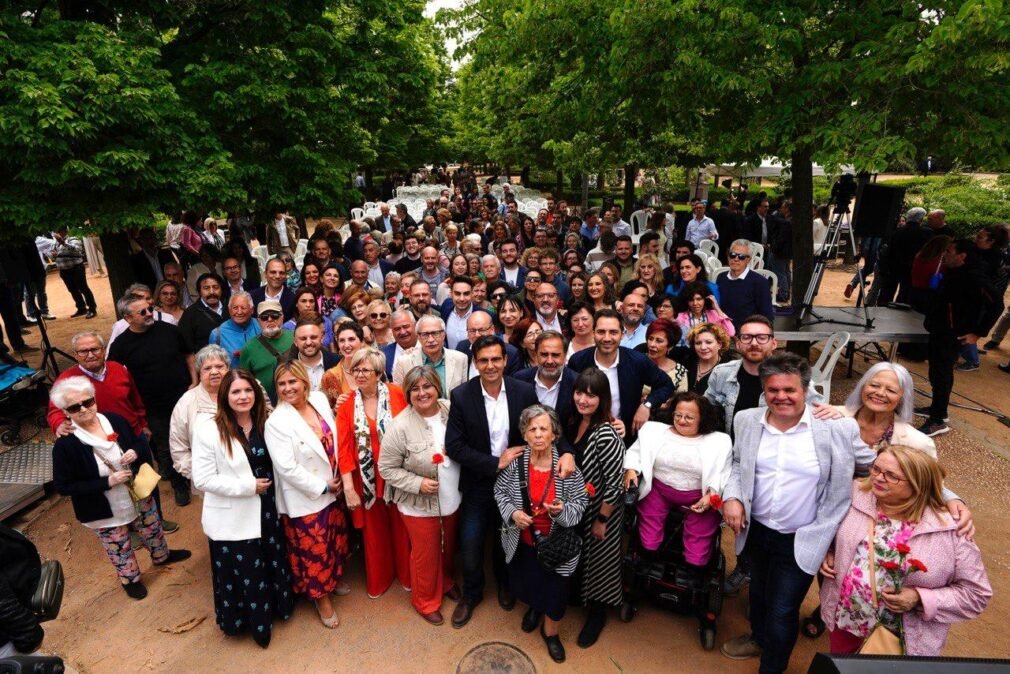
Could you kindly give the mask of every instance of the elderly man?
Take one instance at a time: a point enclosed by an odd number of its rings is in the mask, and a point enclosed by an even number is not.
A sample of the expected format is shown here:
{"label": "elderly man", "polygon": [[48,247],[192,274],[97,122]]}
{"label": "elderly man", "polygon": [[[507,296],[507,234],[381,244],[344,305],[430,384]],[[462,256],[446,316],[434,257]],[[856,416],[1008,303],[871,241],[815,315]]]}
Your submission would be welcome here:
{"label": "elderly man", "polygon": [[427,282],[419,278],[415,278],[411,283],[409,289],[409,307],[415,318],[417,320],[426,315],[438,316],[439,314],[431,308],[431,299],[432,295],[430,286]]}
{"label": "elderly man", "polygon": [[569,334],[569,326],[566,318],[558,313],[559,294],[555,286],[550,283],[541,283],[535,288],[533,300],[536,311],[535,318],[543,330],[551,330],[564,335]]}
{"label": "elderly man", "polygon": [[467,339],[467,322],[472,313],[486,311],[473,302],[473,281],[467,276],[457,276],[452,279],[451,292],[451,297],[445,301],[440,309],[441,316],[446,326],[446,344],[451,348],[455,348]]}
{"label": "elderly man", "polygon": [[412,313],[405,309],[398,309],[390,315],[390,326],[394,338],[394,342],[381,348],[386,358],[386,374],[387,380],[392,380],[395,363],[407,351],[415,347],[417,343],[417,336],[415,327],[416,321]]}
{"label": "elderly man", "polygon": [[210,333],[207,343],[219,345],[229,353],[231,367],[238,367],[239,361],[239,354],[249,341],[257,338],[261,333],[259,322],[253,319],[253,303],[250,294],[244,290],[232,295],[228,302],[228,312],[230,317]]}
{"label": "elderly man", "polygon": [[127,322],[129,328],[110,345],[108,358],[125,366],[133,377],[145,407],[151,443],[162,476],[172,482],[177,505],[189,504],[189,482],[174,469],[170,454],[169,440],[170,418],[175,404],[188,388],[197,384],[193,354],[177,327],[155,319],[149,300],[128,295],[117,302],[117,309]]}
{"label": "elderly man", "polygon": [[644,321],[646,303],[641,294],[630,288],[621,299],[621,312],[623,327],[621,342],[622,347],[633,349],[640,344],[644,344],[647,327]]}
{"label": "elderly man", "polygon": [[180,295],[179,302],[181,307],[186,308],[192,304],[194,300],[191,296],[186,282],[185,275],[179,262],[172,261],[165,264],[164,269],[164,278],[174,282],[180,287]]}
{"label": "elderly man", "polygon": [[257,306],[257,317],[260,325],[261,333],[257,338],[249,341],[239,354],[239,366],[250,371],[263,386],[272,400],[276,401],[273,382],[274,371],[283,354],[291,348],[293,343],[293,333],[283,330],[283,316],[280,303],[274,300],[263,300]]}
{"label": "elderly man", "polygon": [[388,232],[391,233],[394,231],[394,224],[389,205],[386,203],[379,203],[380,216],[375,221],[375,228],[384,233]]}
{"label": "elderly man", "polygon": [[250,292],[254,305],[258,307],[263,301],[275,301],[279,303],[282,309],[284,320],[290,319],[294,308],[294,292],[286,285],[287,271],[285,263],[276,257],[267,261],[265,274],[266,278],[266,284]]}
{"label": "elderly man", "polygon": [[351,281],[345,286],[345,293],[355,288],[363,290],[373,297],[381,297],[384,285],[381,283],[377,285],[372,283],[369,274],[369,268],[367,262],[363,260],[356,260],[351,263],[350,270]]}
{"label": "elderly man", "polygon": [[484,274],[485,278],[490,279],[498,278],[501,273],[501,264],[497,256],[488,253],[481,258],[481,269]]}
{"label": "elderly man", "polygon": [[755,314],[763,315],[770,321],[774,320],[770,283],[766,278],[749,270],[749,263],[751,258],[750,241],[743,239],[738,239],[732,243],[727,255],[729,270],[719,275],[716,281],[721,298],[720,307],[733,322],[738,333],[744,320]]}
{"label": "elderly man", "polygon": [[[483,311],[472,313],[467,320],[467,340],[456,345],[455,349],[465,355],[468,361],[467,379],[471,379],[479,375],[473,362],[471,349],[474,342],[482,336],[492,336],[496,334],[492,317],[490,313]],[[506,358],[504,375],[513,377],[521,368],[522,358],[517,348],[505,342],[504,345]]]}
{"label": "elderly man", "polygon": [[321,383],[324,373],[329,369],[337,365],[340,361],[339,355],[323,349],[322,344],[324,327],[322,319],[316,314],[309,314],[301,318],[296,322],[293,334],[293,345],[288,358],[297,360],[303,364],[308,372],[312,391],[321,391]]}
{"label": "elderly man", "polygon": [[194,353],[208,344],[211,332],[221,325],[228,318],[221,300],[221,278],[214,273],[204,273],[199,276],[196,283],[200,296],[199,300],[188,307],[183,313],[178,325],[179,330],[187,344],[190,352]]}
{"label": "elderly man", "polygon": [[394,264],[380,259],[380,247],[375,241],[369,240],[364,242],[363,247],[363,260],[366,264],[367,272],[367,277],[372,287],[382,289],[386,275],[394,271]]}
{"label": "elderly man", "polygon": [[432,296],[436,295],[439,284],[446,278],[447,273],[438,266],[438,249],[432,246],[427,246],[421,252],[421,267],[419,271],[420,278],[429,284],[430,291]]}
{"label": "elderly man", "polygon": [[416,324],[418,345],[398,358],[393,370],[393,381],[401,386],[408,372],[416,366],[431,365],[438,373],[443,385],[442,397],[447,398],[453,389],[467,380],[467,358],[457,351],[445,348],[445,323],[439,316],[423,316]]}
{"label": "elderly man", "polygon": [[540,403],[556,410],[563,426],[567,425],[573,412],[573,398],[574,384],[578,375],[570,369],[565,367],[566,345],[564,336],[557,331],[546,329],[536,337],[535,348],[538,366],[520,370],[514,375],[516,379],[533,384]]}

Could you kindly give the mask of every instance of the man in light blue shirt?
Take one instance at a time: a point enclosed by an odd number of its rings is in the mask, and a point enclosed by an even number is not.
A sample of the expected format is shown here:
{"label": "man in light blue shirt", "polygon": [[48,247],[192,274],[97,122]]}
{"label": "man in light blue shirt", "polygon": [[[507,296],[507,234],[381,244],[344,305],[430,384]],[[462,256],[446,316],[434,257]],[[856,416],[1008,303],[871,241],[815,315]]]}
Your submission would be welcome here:
{"label": "man in light blue shirt", "polygon": [[631,292],[622,299],[621,309],[623,328],[620,346],[632,349],[640,344],[645,343],[647,326],[643,321],[645,310],[645,301],[639,293]]}
{"label": "man in light blue shirt", "polygon": [[697,200],[692,204],[693,218],[688,222],[685,238],[698,247],[702,241],[706,239],[718,240],[718,233],[714,221],[705,215],[705,204],[702,200]]}

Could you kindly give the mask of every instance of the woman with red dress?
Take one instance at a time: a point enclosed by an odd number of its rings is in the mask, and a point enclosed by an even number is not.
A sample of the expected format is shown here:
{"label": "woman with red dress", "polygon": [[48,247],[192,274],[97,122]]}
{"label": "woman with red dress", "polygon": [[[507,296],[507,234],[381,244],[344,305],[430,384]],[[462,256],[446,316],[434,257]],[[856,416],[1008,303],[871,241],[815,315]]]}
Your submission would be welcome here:
{"label": "woman with red dress", "polygon": [[411,589],[408,534],[396,506],[384,501],[385,483],[377,468],[382,438],[395,416],[407,406],[404,394],[398,386],[381,381],[385,368],[385,355],[375,348],[363,348],[353,354],[349,369],[356,388],[338,407],[337,414],[339,468],[347,504],[355,527],[361,529],[363,534],[367,592],[370,598],[378,598],[389,588],[395,576],[405,590]]}

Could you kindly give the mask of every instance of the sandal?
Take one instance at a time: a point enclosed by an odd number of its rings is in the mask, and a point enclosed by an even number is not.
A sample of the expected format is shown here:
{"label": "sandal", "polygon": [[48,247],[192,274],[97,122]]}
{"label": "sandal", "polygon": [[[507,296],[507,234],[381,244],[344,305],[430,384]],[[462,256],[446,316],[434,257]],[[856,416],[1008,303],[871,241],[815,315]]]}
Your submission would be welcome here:
{"label": "sandal", "polygon": [[801,631],[806,638],[817,639],[825,632],[825,625],[820,614],[820,607],[818,607],[811,615],[803,619],[801,626]]}
{"label": "sandal", "polygon": [[326,628],[335,629],[339,624],[339,619],[334,607],[333,609],[333,614],[329,617],[324,617],[320,608],[319,602],[317,599],[314,603],[322,623]]}

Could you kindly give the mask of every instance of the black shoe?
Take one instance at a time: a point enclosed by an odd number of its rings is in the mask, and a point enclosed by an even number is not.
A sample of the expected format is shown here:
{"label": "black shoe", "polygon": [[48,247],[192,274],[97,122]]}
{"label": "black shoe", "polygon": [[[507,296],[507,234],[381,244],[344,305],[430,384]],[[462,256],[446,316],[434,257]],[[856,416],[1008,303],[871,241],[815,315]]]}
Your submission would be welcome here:
{"label": "black shoe", "polygon": [[498,601],[501,607],[506,611],[510,611],[514,608],[516,601],[515,595],[505,586],[499,586],[498,591]]}
{"label": "black shoe", "polygon": [[480,601],[473,601],[464,597],[457,605],[452,615],[451,622],[454,629],[459,629],[466,625],[471,619],[474,609]]}
{"label": "black shoe", "polygon": [[547,647],[548,652],[550,656],[555,662],[560,663],[564,662],[566,658],[565,654],[565,650],[558,635],[551,636],[547,636],[544,632],[543,628],[541,628],[540,633]]}
{"label": "black shoe", "polygon": [[140,580],[136,582],[123,585],[125,591],[133,600],[140,600],[145,598],[148,593],[146,588]]}
{"label": "black shoe", "polygon": [[87,311],[86,309],[78,309],[77,311],[70,316],[70,318],[74,318],[86,315]]}
{"label": "black shoe", "polygon": [[526,633],[532,633],[539,626],[543,616],[543,614],[530,607],[524,615],[521,624],[521,629]]}
{"label": "black shoe", "polygon": [[190,558],[192,555],[191,551],[184,549],[174,549],[176,550],[171,550],[166,558],[160,562],[154,562],[154,566],[162,566],[177,562],[183,561]]}
{"label": "black shoe", "polygon": [[174,495],[176,504],[181,507],[189,505],[191,501],[191,494],[188,487],[176,487],[174,490]]}
{"label": "black shoe", "polygon": [[594,606],[590,608],[588,616],[584,625],[578,636],[577,641],[578,646],[582,648],[588,648],[594,645],[597,641],[607,621],[607,615],[605,606]]}
{"label": "black shoe", "polygon": [[994,340],[989,340],[981,347],[987,351],[996,349],[999,347],[999,343]]}
{"label": "black shoe", "polygon": [[89,310],[85,315],[86,320],[87,319],[92,319],[96,317],[96,311],[92,310]]}
{"label": "black shoe", "polygon": [[1005,373],[1010,374],[1010,362],[1009,362],[1005,364],[999,364],[998,363],[997,368]]}
{"label": "black shoe", "polygon": [[162,527],[163,533],[167,535],[175,533],[179,530],[180,526],[177,522],[165,519],[162,519]]}
{"label": "black shoe", "polygon": [[262,632],[254,631],[253,636],[254,641],[262,648],[265,649],[269,646],[271,639],[271,635],[270,631],[266,631]]}

